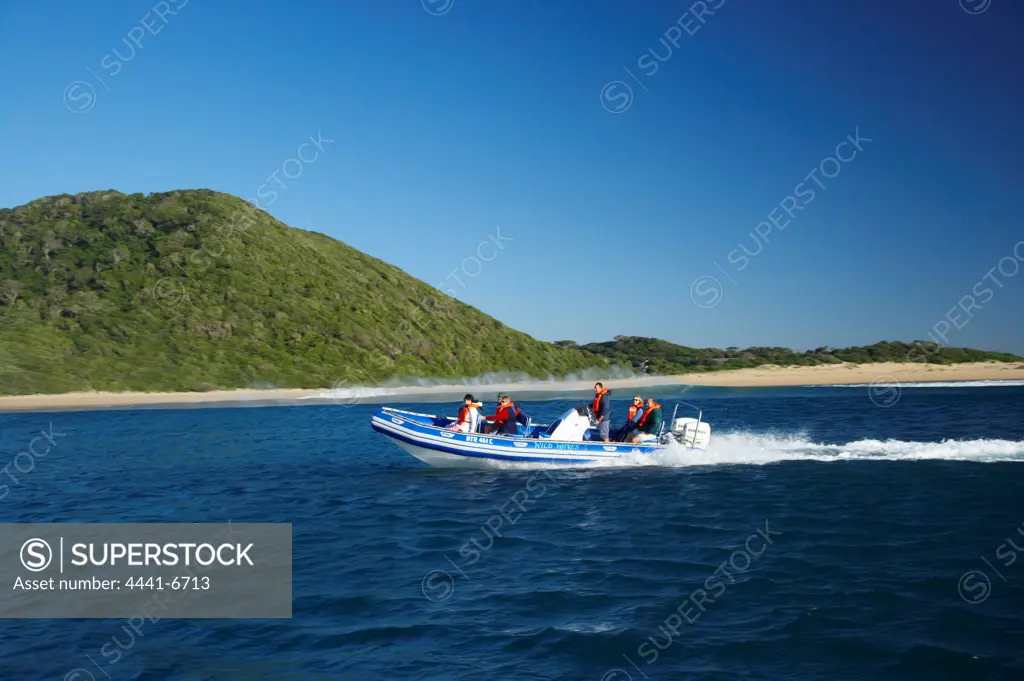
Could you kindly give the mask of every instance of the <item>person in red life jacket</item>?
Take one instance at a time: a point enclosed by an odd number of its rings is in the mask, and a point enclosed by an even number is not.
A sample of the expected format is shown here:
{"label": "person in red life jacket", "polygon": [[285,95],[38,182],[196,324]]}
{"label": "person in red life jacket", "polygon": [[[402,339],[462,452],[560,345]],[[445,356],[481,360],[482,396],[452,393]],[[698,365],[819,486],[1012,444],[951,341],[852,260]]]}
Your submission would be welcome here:
{"label": "person in red life jacket", "polygon": [[487,433],[494,433],[502,435],[514,435],[518,433],[516,418],[518,414],[518,409],[509,396],[505,395],[500,397],[498,409],[495,414],[485,417],[494,422],[486,426],[484,432]]}
{"label": "person in red life jacket", "polygon": [[627,421],[617,432],[614,440],[624,442],[629,439],[629,434],[638,427],[638,424],[644,413],[644,407],[643,400],[640,395],[634,395],[631,406],[629,407]]}
{"label": "person in red life jacket", "polygon": [[610,391],[604,387],[602,383],[598,382],[594,387],[595,398],[592,405],[592,409],[596,425],[599,435],[604,442],[610,442],[610,422],[611,412]]}
{"label": "person in red life jacket", "polygon": [[637,425],[637,432],[631,441],[635,444],[646,442],[656,441],[661,431],[663,423],[663,418],[662,407],[652,398],[648,398],[646,408]]}
{"label": "person in red life jacket", "polygon": [[480,421],[480,410],[483,405],[477,402],[472,394],[468,394],[464,396],[464,401],[459,410],[456,421],[446,428],[466,433],[476,432]]}

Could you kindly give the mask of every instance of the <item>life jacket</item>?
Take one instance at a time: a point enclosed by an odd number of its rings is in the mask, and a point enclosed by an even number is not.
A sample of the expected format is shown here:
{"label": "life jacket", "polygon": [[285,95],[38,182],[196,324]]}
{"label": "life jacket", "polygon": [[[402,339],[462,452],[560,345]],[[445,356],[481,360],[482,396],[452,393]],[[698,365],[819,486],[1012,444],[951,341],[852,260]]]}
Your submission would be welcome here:
{"label": "life jacket", "polygon": [[518,432],[517,421],[517,417],[519,413],[518,407],[514,403],[510,403],[506,406],[498,411],[497,417],[498,425],[498,430],[499,434],[515,434]]}
{"label": "life jacket", "polygon": [[593,402],[592,409],[595,415],[599,414],[599,409],[602,399],[605,395],[609,393],[609,389],[603,389],[597,393],[595,397]]}
{"label": "life jacket", "polygon": [[494,420],[499,423],[503,423],[510,420],[514,421],[519,412],[518,408],[515,404],[510,402],[508,405],[497,408],[494,415],[486,417]]}
{"label": "life jacket", "polygon": [[661,405],[657,403],[652,407],[647,409],[645,406],[645,411],[638,424],[637,423],[638,427],[643,426],[646,421],[651,414],[656,410],[661,410]]}
{"label": "life jacket", "polygon": [[633,421],[635,415],[637,411],[641,410],[644,407],[639,407],[635,405],[630,405],[628,412],[628,421]]}
{"label": "life jacket", "polygon": [[459,409],[457,420],[457,424],[468,423],[471,412],[471,408],[475,407],[478,411],[483,405],[480,403],[472,403],[469,405],[462,404],[464,405]]}

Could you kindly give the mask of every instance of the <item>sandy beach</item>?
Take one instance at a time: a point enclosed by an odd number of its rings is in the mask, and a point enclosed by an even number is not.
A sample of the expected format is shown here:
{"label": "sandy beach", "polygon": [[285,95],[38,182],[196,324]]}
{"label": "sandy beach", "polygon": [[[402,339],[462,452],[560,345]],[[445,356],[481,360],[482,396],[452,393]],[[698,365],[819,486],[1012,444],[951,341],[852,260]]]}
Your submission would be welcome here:
{"label": "sandy beach", "polygon": [[807,367],[787,367],[765,366],[759,368],[685,375],[673,378],[686,380],[680,382],[698,385],[733,387],[853,384],[866,383],[893,383],[969,381],[1016,380],[1024,379],[1024,364],[1014,363],[979,362],[953,365],[935,365],[904,363],[843,364]]}
{"label": "sandy beach", "polygon": [[[311,404],[335,401],[342,403],[381,402],[392,396],[401,397],[444,395],[466,391],[508,392],[585,391],[593,386],[592,380],[483,383],[472,382],[417,386],[377,386],[351,389],[332,394],[330,388],[312,389],[240,390],[178,393],[150,393],[136,392],[116,393],[94,392],[0,397],[0,411],[91,409],[114,407],[172,405],[238,405]],[[886,363],[871,364],[845,364],[809,367],[780,367],[768,365],[756,368],[669,376],[641,376],[603,381],[612,390],[639,390],[645,387],[677,385],[693,385],[727,387],[746,387],[933,382],[962,381],[1024,380],[1024,365],[1017,363],[970,363],[946,366]]]}

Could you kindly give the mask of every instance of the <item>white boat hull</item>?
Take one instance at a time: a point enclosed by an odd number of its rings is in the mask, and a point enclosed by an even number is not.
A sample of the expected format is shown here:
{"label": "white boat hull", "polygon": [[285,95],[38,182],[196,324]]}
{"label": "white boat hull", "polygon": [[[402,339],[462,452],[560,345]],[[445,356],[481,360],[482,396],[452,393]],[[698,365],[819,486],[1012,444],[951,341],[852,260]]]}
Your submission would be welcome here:
{"label": "white boat hull", "polygon": [[[654,441],[647,443],[604,442],[591,440],[558,440],[546,437],[541,426],[536,426],[529,437],[452,431],[444,426],[452,419],[383,407],[370,418],[374,430],[391,439],[402,449],[421,461],[433,467],[452,468],[525,469],[555,467],[579,467],[629,464],[642,461],[662,451],[665,446]],[[575,415],[574,409],[550,426],[552,431],[571,414]]]}
{"label": "white boat hull", "polygon": [[[421,461],[433,467],[442,468],[477,469],[528,470],[535,469],[546,464],[524,461],[508,461],[479,457],[472,457],[456,454],[451,454],[399,440],[393,440],[399,447]],[[594,465],[589,463],[571,464],[547,464],[554,467]]]}

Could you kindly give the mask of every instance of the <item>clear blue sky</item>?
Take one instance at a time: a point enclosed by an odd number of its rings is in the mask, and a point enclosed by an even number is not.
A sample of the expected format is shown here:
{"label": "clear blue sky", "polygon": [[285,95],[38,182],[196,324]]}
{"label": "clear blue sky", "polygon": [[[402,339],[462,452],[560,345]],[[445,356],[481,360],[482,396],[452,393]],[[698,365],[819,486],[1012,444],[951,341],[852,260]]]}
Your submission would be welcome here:
{"label": "clear blue sky", "polygon": [[[45,195],[113,188],[127,193],[205,187],[249,198],[318,130],[332,141],[266,209],[291,226],[321,231],[438,285],[499,228],[509,242],[476,276],[449,280],[460,299],[540,339],[605,340],[619,334],[654,336],[693,346],[782,345],[799,348],[924,338],[980,281],[971,313],[953,312],[949,344],[1024,352],[1024,267],[1012,250],[1024,237],[1021,215],[1024,90],[1023,6],[1014,0],[796,1],[787,4],[706,0],[713,16],[685,1],[393,0],[382,2],[183,0],[88,3],[4,0],[0,7],[3,106],[0,110],[0,206],[12,207]],[[814,179],[804,179],[857,128],[867,141],[848,163],[825,162]],[[755,227],[772,216],[781,225],[742,270],[740,243],[757,252]],[[779,207],[803,182],[817,193],[789,221]]]}

